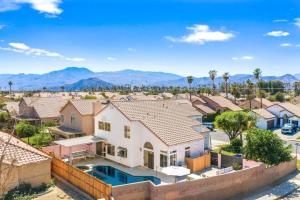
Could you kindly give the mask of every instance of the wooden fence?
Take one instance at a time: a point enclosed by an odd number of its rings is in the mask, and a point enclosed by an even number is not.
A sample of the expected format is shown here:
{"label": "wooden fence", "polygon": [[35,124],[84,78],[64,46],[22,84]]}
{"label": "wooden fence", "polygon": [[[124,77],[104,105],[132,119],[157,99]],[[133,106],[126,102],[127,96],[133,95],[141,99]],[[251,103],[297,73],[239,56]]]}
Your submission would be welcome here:
{"label": "wooden fence", "polygon": [[112,190],[112,186],[101,181],[93,176],[90,175],[84,172],[77,168],[70,165],[55,157],[53,157],[52,162],[52,171],[55,175],[59,176],[72,184],[85,192],[95,199],[105,198],[106,200],[110,200]]}
{"label": "wooden fence", "polygon": [[210,153],[206,154],[205,154],[202,156],[194,158],[186,158],[187,167],[191,170],[192,173],[195,172],[202,170],[211,166],[211,157]]}

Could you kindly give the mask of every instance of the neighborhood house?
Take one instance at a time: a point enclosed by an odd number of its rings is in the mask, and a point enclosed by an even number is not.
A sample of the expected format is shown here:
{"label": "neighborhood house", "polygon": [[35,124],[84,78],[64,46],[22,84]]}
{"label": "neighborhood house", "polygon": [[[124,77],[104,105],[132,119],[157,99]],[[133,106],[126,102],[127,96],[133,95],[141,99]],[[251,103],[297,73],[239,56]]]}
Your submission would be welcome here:
{"label": "neighborhood house", "polygon": [[204,154],[205,148],[209,148],[209,130],[200,124],[202,116],[188,101],[164,100],[150,101],[152,100],[144,101],[120,101],[112,102],[100,111],[95,117],[95,136],[106,140],[98,146],[107,159],[120,163],[129,167],[142,166],[152,169],[159,170],[164,167],[175,165],[185,165],[185,157],[197,157]]}

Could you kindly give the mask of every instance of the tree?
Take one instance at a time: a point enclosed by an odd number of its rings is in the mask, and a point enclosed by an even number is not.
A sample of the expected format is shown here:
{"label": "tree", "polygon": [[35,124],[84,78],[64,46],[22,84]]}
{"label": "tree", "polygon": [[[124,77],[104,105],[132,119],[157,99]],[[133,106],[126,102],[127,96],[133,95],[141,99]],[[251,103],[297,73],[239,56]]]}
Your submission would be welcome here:
{"label": "tree", "polygon": [[210,70],[209,72],[209,76],[212,81],[213,85],[212,89],[213,87],[213,91],[215,91],[216,88],[215,83],[215,79],[217,75],[217,71],[215,70]]}
{"label": "tree", "polygon": [[239,84],[235,83],[231,85],[231,93],[234,97],[235,102],[236,104],[236,100],[238,97],[239,99],[241,95],[240,88]]}
{"label": "tree", "polygon": [[16,125],[16,133],[20,138],[25,137],[29,137],[35,134],[37,130],[36,130],[35,126],[32,125],[27,123],[28,122],[22,121],[20,122]]}
{"label": "tree", "polygon": [[261,79],[262,72],[260,68],[256,68],[253,72],[253,75],[257,82]]}
{"label": "tree", "polygon": [[262,162],[268,165],[276,165],[282,162],[288,161],[292,159],[291,152],[291,146],[285,146],[283,141],[274,133],[272,131],[259,129],[255,129],[248,130],[246,137],[246,144],[244,148],[244,153],[246,158],[249,159]]}
{"label": "tree", "polygon": [[245,91],[246,99],[249,100],[249,105],[251,111],[252,108],[252,101],[255,97],[254,90],[254,85],[249,78],[246,82],[246,87]]}
{"label": "tree", "polygon": [[294,90],[295,96],[299,96],[300,94],[300,81],[296,81],[298,82],[294,82]]}
{"label": "tree", "polygon": [[47,89],[44,85],[43,90],[43,92],[46,92],[46,88]]}
{"label": "tree", "polygon": [[245,112],[241,111],[236,112],[232,111],[227,111],[229,112],[224,112],[220,115],[216,117],[215,122],[215,126],[220,129],[224,131],[228,136],[230,140],[232,140],[237,137],[240,136],[240,137],[242,141],[242,132],[243,132],[254,126],[255,122],[255,118],[254,118],[249,114]]}
{"label": "tree", "polygon": [[193,81],[193,77],[191,76],[187,76],[187,81],[189,85],[189,88],[190,92],[189,90],[190,96],[190,102],[192,98],[191,97],[191,92],[192,94],[191,87]]}
{"label": "tree", "polygon": [[229,73],[227,72],[225,72],[222,77],[223,77],[224,82],[225,84],[225,88],[226,98],[228,98],[228,87]]}
{"label": "tree", "polygon": [[9,88],[9,93],[11,96],[13,82],[11,81],[8,82]]}
{"label": "tree", "polygon": [[265,90],[258,89],[260,90],[258,91],[257,95],[260,99],[260,107],[263,108],[263,104],[262,99],[266,97],[266,93]]}
{"label": "tree", "polygon": [[66,87],[62,86],[60,88],[63,93],[65,89],[65,88]]}

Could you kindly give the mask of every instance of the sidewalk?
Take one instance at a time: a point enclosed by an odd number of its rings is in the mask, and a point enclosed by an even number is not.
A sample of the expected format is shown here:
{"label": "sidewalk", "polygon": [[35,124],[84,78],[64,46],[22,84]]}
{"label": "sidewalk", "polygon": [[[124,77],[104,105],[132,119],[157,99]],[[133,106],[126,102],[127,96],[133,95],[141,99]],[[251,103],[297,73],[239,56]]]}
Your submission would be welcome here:
{"label": "sidewalk", "polygon": [[255,194],[250,195],[250,196],[242,199],[247,200],[272,200],[281,199],[297,191],[297,189],[300,189],[300,172],[297,172],[289,176],[284,180],[277,185],[271,187],[266,188],[262,191],[259,192]]}

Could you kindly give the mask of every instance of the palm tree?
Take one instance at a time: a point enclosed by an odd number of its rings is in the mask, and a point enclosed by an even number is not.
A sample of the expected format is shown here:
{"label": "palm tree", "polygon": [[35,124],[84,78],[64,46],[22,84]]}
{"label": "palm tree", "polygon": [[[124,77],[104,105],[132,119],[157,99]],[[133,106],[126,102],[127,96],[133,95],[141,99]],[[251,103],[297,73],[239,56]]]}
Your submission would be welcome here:
{"label": "palm tree", "polygon": [[9,95],[11,96],[12,87],[13,83],[14,82],[10,81],[8,82],[9,88]]}
{"label": "palm tree", "polygon": [[[259,92],[260,94],[259,82],[260,82],[262,74],[262,70],[260,68],[256,68],[253,72],[253,75],[256,81],[256,86],[255,91],[256,93],[256,88],[258,88],[259,90],[258,94]],[[261,107],[262,109],[262,100],[263,96],[262,98],[263,95],[259,95],[260,97]]]}
{"label": "palm tree", "polygon": [[62,92],[64,92],[65,87],[63,86],[60,87]]}
{"label": "palm tree", "polygon": [[216,88],[215,85],[215,79],[217,75],[217,71],[215,70],[210,70],[209,72],[209,76],[213,83],[213,90],[214,92]]}
{"label": "palm tree", "polygon": [[191,95],[192,91],[191,90],[191,86],[193,81],[193,77],[191,76],[187,76],[187,81],[189,85],[189,88],[190,92],[189,90],[190,96],[190,102],[191,100]]}
{"label": "palm tree", "polygon": [[240,91],[239,85],[236,83],[235,83],[231,85],[231,93],[234,97],[235,105],[236,103],[236,99],[240,97],[241,94]]}
{"label": "palm tree", "polygon": [[225,88],[226,98],[228,98],[228,85],[229,73],[227,72],[225,72],[222,77],[223,77],[224,82],[225,84]]}
{"label": "palm tree", "polygon": [[251,111],[252,108],[252,101],[255,97],[253,89],[254,89],[254,85],[249,78],[246,82],[246,89],[245,91],[246,95],[246,99],[249,100],[249,107]]}

